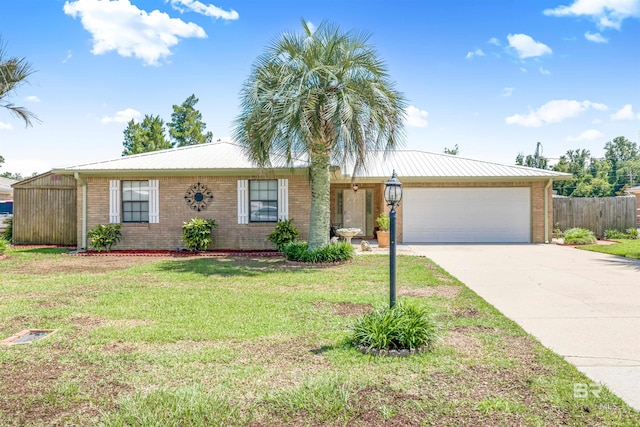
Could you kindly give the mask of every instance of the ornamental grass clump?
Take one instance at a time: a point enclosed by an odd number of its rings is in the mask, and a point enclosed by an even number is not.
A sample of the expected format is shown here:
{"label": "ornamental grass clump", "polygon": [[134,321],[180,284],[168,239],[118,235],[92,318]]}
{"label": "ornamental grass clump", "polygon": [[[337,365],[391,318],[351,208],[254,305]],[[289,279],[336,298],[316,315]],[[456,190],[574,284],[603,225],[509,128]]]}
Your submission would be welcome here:
{"label": "ornamental grass clump", "polygon": [[399,302],[392,308],[379,309],[363,316],[356,320],[352,327],[351,340],[355,345],[377,350],[419,350],[431,347],[439,338],[438,327],[426,309],[407,303]]}
{"label": "ornamental grass clump", "polygon": [[204,251],[209,247],[213,240],[211,234],[213,229],[217,225],[215,219],[208,219],[194,218],[187,222],[184,222],[182,226],[183,236],[183,240],[187,248],[191,251]]}
{"label": "ornamental grass clump", "polygon": [[287,260],[291,261],[309,263],[331,263],[347,261],[352,259],[355,255],[355,251],[352,245],[347,242],[337,242],[326,245],[316,249],[309,249],[307,242],[296,242],[288,244],[284,249],[284,254]]}
{"label": "ornamental grass clump", "polygon": [[564,231],[564,244],[588,244],[595,243],[597,240],[593,232],[589,230],[582,228],[572,228]]}

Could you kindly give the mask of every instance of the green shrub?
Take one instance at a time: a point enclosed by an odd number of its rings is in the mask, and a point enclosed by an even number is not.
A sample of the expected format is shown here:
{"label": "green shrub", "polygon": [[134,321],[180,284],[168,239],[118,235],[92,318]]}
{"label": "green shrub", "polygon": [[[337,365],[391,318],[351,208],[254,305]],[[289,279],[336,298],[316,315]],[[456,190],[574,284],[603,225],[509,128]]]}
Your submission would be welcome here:
{"label": "green shrub", "polygon": [[12,242],[12,218],[8,218],[4,220],[4,223],[8,225],[7,226],[4,231],[2,236],[8,243]]}
{"label": "green shrub", "polygon": [[288,220],[279,221],[276,225],[275,230],[267,236],[268,240],[275,244],[278,251],[282,252],[287,245],[297,240],[299,234],[299,230],[293,225],[293,219],[286,219]]}
{"label": "green shrub", "polygon": [[593,232],[589,230],[581,228],[572,228],[564,231],[564,243],[569,244],[587,244],[596,242],[596,238]]}
{"label": "green shrub", "polygon": [[439,337],[438,328],[426,309],[402,302],[398,302],[393,308],[386,307],[367,314],[357,319],[352,327],[351,339],[354,344],[364,346],[370,349],[386,350],[415,349],[432,346]]}
{"label": "green shrub", "polygon": [[376,219],[377,224],[380,231],[388,231],[390,227],[390,219],[388,215],[384,212],[382,212]]}
{"label": "green shrub", "polygon": [[609,240],[618,239],[624,239],[626,235],[623,231],[618,230],[614,229],[609,229],[604,231],[604,238]]}
{"label": "green shrub", "polygon": [[311,263],[321,263],[346,261],[352,259],[355,255],[355,251],[352,245],[347,242],[335,242],[314,250],[309,250],[308,246],[306,242],[296,242],[288,244],[284,249],[284,253],[286,258],[291,261]]}
{"label": "green shrub", "polygon": [[209,219],[193,218],[192,220],[183,223],[182,227],[183,235],[183,240],[190,251],[202,251],[207,249],[213,241],[211,234],[212,230],[216,227],[216,221],[213,219]]}
{"label": "green shrub", "polygon": [[622,239],[638,239],[638,228],[631,228],[624,231],[613,229],[605,230],[604,237],[611,240]]}
{"label": "green shrub", "polygon": [[6,251],[8,246],[8,242],[4,238],[0,237],[0,255],[3,255]]}
{"label": "green shrub", "polygon": [[121,224],[99,224],[88,231],[87,235],[90,239],[89,247],[95,249],[99,252],[103,250],[110,251],[112,246],[118,243],[122,239],[121,230]]}

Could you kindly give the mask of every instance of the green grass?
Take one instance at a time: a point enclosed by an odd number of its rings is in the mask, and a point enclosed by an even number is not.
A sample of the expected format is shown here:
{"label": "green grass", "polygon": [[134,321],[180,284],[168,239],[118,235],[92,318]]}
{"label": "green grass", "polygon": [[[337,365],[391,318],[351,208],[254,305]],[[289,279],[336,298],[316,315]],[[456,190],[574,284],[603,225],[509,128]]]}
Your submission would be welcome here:
{"label": "green grass", "polygon": [[610,254],[625,257],[631,258],[640,259],[640,240],[635,239],[633,240],[623,240],[618,243],[613,244],[609,245],[602,245],[579,247],[581,249]]}
{"label": "green grass", "polygon": [[328,268],[288,266],[281,259],[81,257],[65,255],[65,249],[9,249],[9,258],[0,261],[0,340],[26,328],[56,328],[58,332],[31,345],[0,348],[0,426],[83,425],[123,426],[288,425],[510,425],[640,426],[640,415],[606,390],[598,396],[574,397],[574,384],[590,382],[583,374],[522,331],[519,327],[426,258],[398,256],[398,298],[427,311],[439,324],[442,337],[430,351],[400,359],[362,354],[347,339],[356,318],[388,304],[388,257],[372,255],[360,256],[348,264]]}

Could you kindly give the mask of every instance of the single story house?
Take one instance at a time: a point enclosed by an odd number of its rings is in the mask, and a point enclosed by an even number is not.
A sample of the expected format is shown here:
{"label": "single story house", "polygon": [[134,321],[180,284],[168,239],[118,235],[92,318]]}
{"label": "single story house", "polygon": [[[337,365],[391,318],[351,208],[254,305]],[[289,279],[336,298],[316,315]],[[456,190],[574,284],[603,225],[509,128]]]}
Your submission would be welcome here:
{"label": "single story house", "polygon": [[[272,157],[272,169],[262,169],[251,163],[244,155],[241,147],[231,142],[218,142],[133,155],[111,160],[57,169],[52,173],[73,176],[77,183],[77,239],[79,248],[87,248],[87,231],[98,224],[121,223],[123,239],[115,249],[174,249],[183,247],[181,225],[194,217],[216,219],[217,225],[213,233],[215,249],[269,249],[274,247],[266,238],[278,220],[291,218],[299,229],[303,240],[308,237],[311,193],[308,164],[304,157],[286,163],[285,158]],[[413,150],[400,150],[386,156],[379,152],[354,179],[349,173],[354,167],[333,167],[331,174],[331,222],[337,226],[361,228],[364,238],[375,238],[375,218],[386,208],[383,193],[385,184],[394,169],[403,185],[403,197],[398,212],[398,242],[549,242],[552,228],[552,181],[571,178],[568,174],[526,167],[505,165]],[[358,185],[357,192],[351,187],[354,180]]]}
{"label": "single story house", "polygon": [[12,185],[18,182],[17,180],[7,178],[3,177],[0,177],[0,201],[4,201],[13,199],[13,192]]}

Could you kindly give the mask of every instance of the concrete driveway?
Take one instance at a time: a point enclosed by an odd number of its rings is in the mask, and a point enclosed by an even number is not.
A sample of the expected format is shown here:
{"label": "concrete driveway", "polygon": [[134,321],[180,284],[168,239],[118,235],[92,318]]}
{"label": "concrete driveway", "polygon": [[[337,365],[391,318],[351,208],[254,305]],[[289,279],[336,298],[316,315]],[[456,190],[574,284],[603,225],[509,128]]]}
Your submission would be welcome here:
{"label": "concrete driveway", "polygon": [[[430,258],[547,346],[573,364],[596,383],[602,383],[636,409],[640,410],[640,261],[553,245],[488,244],[484,245],[425,245],[406,245],[406,252]],[[590,386],[578,385],[588,392]]]}

